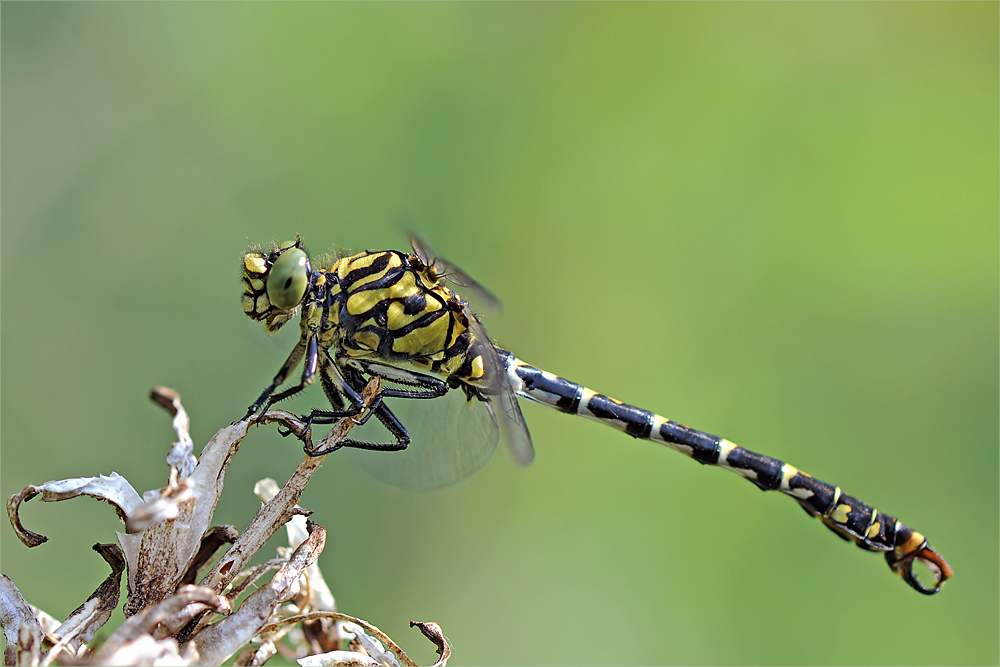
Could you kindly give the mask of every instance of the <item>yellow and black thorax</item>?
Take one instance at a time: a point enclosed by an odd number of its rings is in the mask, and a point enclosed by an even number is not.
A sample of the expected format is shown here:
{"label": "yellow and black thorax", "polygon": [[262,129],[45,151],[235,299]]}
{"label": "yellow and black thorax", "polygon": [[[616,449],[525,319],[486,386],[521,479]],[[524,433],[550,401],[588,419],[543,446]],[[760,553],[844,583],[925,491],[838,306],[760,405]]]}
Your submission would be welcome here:
{"label": "yellow and black thorax", "polygon": [[354,359],[373,359],[385,364],[408,368],[444,378],[453,386],[460,384],[485,386],[488,382],[483,360],[483,345],[491,345],[477,336],[467,314],[468,303],[441,282],[434,266],[427,266],[417,255],[395,251],[364,252],[323,262],[328,265],[314,268],[300,240],[275,246],[268,254],[253,248],[243,256],[243,308],[248,317],[263,322],[267,331],[275,331],[301,311],[301,343],[325,350],[337,364],[349,364]]}

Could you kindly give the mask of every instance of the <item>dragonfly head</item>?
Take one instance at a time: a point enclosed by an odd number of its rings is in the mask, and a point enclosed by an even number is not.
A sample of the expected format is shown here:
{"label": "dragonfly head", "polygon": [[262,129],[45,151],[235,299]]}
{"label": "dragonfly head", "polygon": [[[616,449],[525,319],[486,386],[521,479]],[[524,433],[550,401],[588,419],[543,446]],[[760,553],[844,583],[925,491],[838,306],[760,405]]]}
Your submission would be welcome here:
{"label": "dragonfly head", "polygon": [[244,311],[251,319],[264,322],[265,330],[276,331],[294,316],[309,288],[312,269],[309,257],[299,237],[293,242],[286,242],[275,246],[268,255],[255,247],[243,255],[243,282],[244,290],[242,300]]}

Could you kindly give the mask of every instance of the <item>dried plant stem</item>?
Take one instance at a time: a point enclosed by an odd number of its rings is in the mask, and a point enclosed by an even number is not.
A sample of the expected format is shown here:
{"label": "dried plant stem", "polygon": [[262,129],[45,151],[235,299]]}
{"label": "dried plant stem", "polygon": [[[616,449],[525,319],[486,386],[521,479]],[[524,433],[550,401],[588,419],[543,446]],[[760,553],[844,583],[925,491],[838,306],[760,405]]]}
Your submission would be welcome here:
{"label": "dried plant stem", "polygon": [[[212,588],[220,594],[248,564],[250,560],[270,537],[296,514],[295,507],[312,476],[321,466],[329,454],[319,456],[305,456],[301,462],[275,497],[260,508],[254,518],[228,551],[202,580],[201,585]],[[261,417],[260,421],[264,423],[275,421],[289,425],[308,442],[308,433],[302,433],[306,426],[293,414],[279,410],[272,410]],[[322,449],[343,439],[355,424],[349,418],[338,422],[317,446]],[[381,388],[379,378],[375,376],[362,391],[362,398],[366,406],[374,400]]]}

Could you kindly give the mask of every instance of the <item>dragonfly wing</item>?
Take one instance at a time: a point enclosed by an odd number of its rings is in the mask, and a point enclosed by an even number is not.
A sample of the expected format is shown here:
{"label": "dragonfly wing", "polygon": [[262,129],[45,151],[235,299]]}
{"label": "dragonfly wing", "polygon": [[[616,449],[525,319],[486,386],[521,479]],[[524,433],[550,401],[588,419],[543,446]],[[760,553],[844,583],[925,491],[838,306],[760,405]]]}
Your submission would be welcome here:
{"label": "dragonfly wing", "polygon": [[[519,406],[518,401],[507,375],[506,367],[501,361],[488,337],[482,324],[467,306],[466,315],[473,333],[483,344],[484,369],[487,377],[492,379],[488,393],[490,412],[517,463],[524,465],[530,464],[534,458],[534,451],[530,434]],[[499,410],[494,409],[495,405],[499,406]]]}
{"label": "dragonfly wing", "polygon": [[517,462],[522,465],[528,465],[534,460],[534,451],[531,437],[514,393],[506,392],[500,394],[497,401],[501,406],[499,419],[491,402],[489,409],[512,454]]}
{"label": "dragonfly wing", "polygon": [[436,256],[433,251],[426,242],[415,235],[411,233],[410,242],[416,256],[427,266],[434,266],[440,277],[463,289],[463,293],[474,295],[476,300],[492,311],[502,311],[502,303],[491,291],[453,264]]}
{"label": "dragonfly wing", "polygon": [[[412,439],[407,449],[394,452],[369,451],[356,449],[344,450],[342,455],[351,459],[372,477],[395,487],[418,491],[431,491],[454,485],[473,476],[492,459],[499,437],[498,426],[486,404],[474,399],[470,402],[462,391],[453,390],[435,399],[385,399],[387,405],[408,430]],[[385,441],[387,433],[372,418],[368,424],[355,430],[353,438]]]}

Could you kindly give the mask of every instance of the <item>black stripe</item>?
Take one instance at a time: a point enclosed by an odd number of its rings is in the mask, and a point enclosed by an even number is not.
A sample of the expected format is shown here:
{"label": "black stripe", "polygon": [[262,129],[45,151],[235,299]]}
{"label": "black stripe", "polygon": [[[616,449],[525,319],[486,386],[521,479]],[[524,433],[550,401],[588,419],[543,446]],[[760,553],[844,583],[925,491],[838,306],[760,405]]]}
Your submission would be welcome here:
{"label": "black stripe", "polygon": [[[345,277],[342,283],[347,285],[349,291],[351,284],[363,278],[380,272],[387,267],[393,253],[389,252],[382,252],[367,266],[354,269],[350,271]],[[365,285],[362,290],[372,289],[371,285]],[[373,284],[379,283],[382,279]],[[396,272],[390,272],[391,275]]]}
{"label": "black stripe", "polygon": [[[582,386],[560,377],[549,378],[538,368],[526,364],[515,367],[516,373],[524,383],[528,391],[538,391],[558,397],[554,406],[561,411],[567,413],[575,414],[578,410],[583,392]],[[506,358],[501,355],[501,361],[506,364]]]}
{"label": "black stripe", "polygon": [[729,466],[735,468],[754,471],[757,475],[756,479],[750,479],[753,483],[763,490],[774,490],[779,488],[781,483],[783,462],[737,446],[728,454],[726,461]]}
{"label": "black stripe", "polygon": [[[432,311],[422,316],[402,327],[394,330],[388,330],[388,333],[393,340],[401,338],[414,331],[428,326],[441,317],[448,313],[444,310]],[[386,303],[386,300],[376,305],[376,308]]]}
{"label": "black stripe", "polygon": [[427,295],[422,292],[404,298],[399,300],[403,307],[404,314],[409,315],[413,315],[426,309]]}
{"label": "black stripe", "polygon": [[682,445],[693,449],[691,457],[702,464],[715,465],[719,462],[720,450],[719,437],[692,429],[676,422],[667,420],[660,428],[660,438],[667,442]]}
{"label": "black stripe", "polygon": [[800,472],[793,476],[789,482],[790,490],[804,489],[809,491],[813,494],[808,498],[799,500],[813,515],[824,516],[833,510],[833,503],[836,496],[837,487]]}
{"label": "black stripe", "polygon": [[626,432],[634,437],[643,438],[648,438],[651,432],[653,416],[651,412],[626,404],[620,404],[601,394],[595,394],[590,399],[586,408],[597,418],[619,421],[626,425]]}

